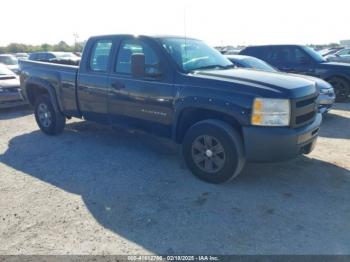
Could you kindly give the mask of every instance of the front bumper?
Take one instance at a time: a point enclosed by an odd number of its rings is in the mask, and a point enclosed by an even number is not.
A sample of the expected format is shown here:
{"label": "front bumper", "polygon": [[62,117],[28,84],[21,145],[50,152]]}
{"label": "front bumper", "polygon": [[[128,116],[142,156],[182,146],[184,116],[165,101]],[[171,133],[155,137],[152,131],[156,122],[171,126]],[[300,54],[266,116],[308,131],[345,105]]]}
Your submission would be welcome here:
{"label": "front bumper", "polygon": [[259,127],[251,126],[243,127],[243,133],[246,157],[248,161],[259,162],[272,162],[285,160],[296,157],[301,154],[309,154],[313,149],[317,139],[319,128],[322,121],[322,115],[319,113],[311,124],[296,129],[285,127],[278,128],[270,127]]}
{"label": "front bumper", "polygon": [[23,98],[19,91],[15,92],[1,92],[0,95],[0,108],[7,108],[16,106],[25,105],[26,103]]}
{"label": "front bumper", "polygon": [[328,113],[332,107],[333,105],[331,104],[329,105],[319,105],[318,109],[319,113],[324,114]]}

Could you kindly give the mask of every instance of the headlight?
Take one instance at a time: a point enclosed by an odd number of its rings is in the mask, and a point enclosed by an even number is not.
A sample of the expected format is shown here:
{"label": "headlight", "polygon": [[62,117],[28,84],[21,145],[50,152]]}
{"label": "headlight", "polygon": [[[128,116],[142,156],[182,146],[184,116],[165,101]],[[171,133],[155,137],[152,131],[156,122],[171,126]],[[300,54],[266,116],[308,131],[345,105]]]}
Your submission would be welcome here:
{"label": "headlight", "polygon": [[327,94],[332,93],[332,88],[320,88],[320,89],[319,93],[322,94]]}
{"label": "headlight", "polygon": [[288,126],[290,123],[290,101],[287,99],[281,99],[259,98],[255,98],[253,105],[252,115],[251,120],[252,125],[265,126]]}

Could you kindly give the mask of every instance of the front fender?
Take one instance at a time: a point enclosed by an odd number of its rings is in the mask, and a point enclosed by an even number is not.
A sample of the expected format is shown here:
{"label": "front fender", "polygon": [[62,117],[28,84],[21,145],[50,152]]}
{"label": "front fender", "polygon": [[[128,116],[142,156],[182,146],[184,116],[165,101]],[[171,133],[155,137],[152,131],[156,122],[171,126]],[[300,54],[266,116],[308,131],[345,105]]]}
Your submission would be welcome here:
{"label": "front fender", "polygon": [[216,98],[207,98],[195,96],[192,96],[184,98],[180,98],[175,101],[175,108],[174,119],[172,127],[172,138],[176,139],[177,134],[177,130],[178,124],[183,112],[187,109],[200,109],[213,111],[224,114],[230,116],[236,120],[241,126],[249,124],[249,116],[250,112],[249,109],[240,106],[231,102]]}
{"label": "front fender", "polygon": [[331,71],[327,72],[324,76],[323,79],[328,80],[332,78],[333,77],[340,77],[346,79],[350,84],[350,75],[347,75],[346,73],[335,71]]}

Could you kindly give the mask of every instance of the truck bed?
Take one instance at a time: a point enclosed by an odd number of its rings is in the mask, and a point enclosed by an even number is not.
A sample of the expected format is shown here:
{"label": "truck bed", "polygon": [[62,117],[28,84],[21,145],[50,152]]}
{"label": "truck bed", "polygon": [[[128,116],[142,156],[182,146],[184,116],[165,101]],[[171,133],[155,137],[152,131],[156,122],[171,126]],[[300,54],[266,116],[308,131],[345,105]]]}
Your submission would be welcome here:
{"label": "truck bed", "polygon": [[28,83],[34,83],[34,84],[38,81],[43,82],[51,87],[57,98],[57,100],[60,105],[60,107],[65,114],[71,116],[79,116],[79,112],[77,104],[76,93],[76,82],[79,66],[57,64],[45,62],[31,61],[26,61],[22,60],[20,63],[20,67],[22,79],[21,83],[23,88]]}
{"label": "truck bed", "polygon": [[69,65],[54,63],[45,62],[26,60],[20,60],[19,63],[20,61],[21,69],[23,65],[27,66],[28,65],[35,65],[36,68],[44,68],[48,70],[50,69],[66,71],[66,72],[77,71],[79,67],[80,66],[74,65]]}

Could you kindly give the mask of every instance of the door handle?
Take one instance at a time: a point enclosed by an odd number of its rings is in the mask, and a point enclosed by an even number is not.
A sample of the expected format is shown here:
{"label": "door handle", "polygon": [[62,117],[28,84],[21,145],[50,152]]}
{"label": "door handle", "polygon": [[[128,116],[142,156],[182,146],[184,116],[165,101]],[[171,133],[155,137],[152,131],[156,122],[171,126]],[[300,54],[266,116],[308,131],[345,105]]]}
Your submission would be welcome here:
{"label": "door handle", "polygon": [[111,85],[112,87],[119,90],[125,88],[125,85],[121,83],[117,82],[113,82]]}

